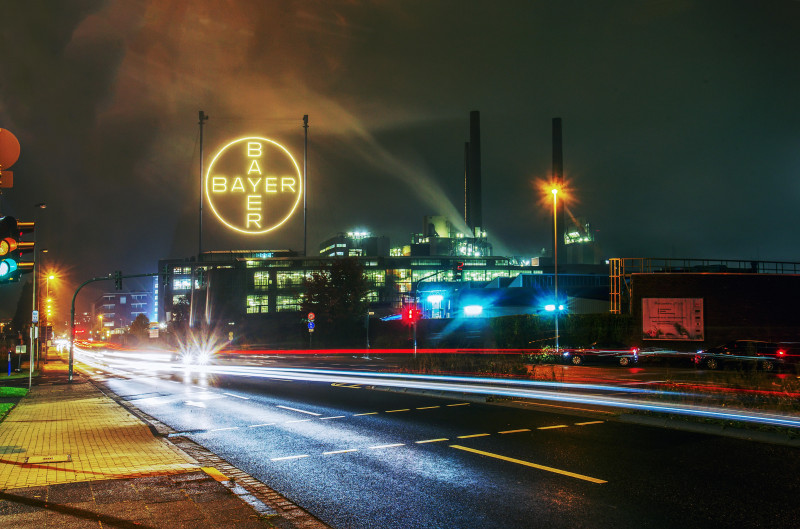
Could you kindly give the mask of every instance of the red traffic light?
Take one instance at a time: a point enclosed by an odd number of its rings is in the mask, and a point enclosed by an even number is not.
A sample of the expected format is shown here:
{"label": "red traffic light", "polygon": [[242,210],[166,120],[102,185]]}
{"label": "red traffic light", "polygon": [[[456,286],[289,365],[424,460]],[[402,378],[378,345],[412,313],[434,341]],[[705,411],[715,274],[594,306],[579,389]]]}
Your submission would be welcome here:
{"label": "red traffic light", "polygon": [[421,319],[421,310],[414,306],[407,306],[403,308],[402,315],[402,319],[405,323],[412,324]]}

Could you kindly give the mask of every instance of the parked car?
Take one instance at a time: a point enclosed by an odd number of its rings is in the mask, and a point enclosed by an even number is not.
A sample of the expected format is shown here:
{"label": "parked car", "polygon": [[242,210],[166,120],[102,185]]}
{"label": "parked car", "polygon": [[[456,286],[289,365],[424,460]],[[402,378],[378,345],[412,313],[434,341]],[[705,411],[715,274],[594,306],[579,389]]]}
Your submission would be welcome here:
{"label": "parked car", "polygon": [[796,362],[797,357],[791,353],[789,344],[754,340],[736,340],[718,346],[699,351],[695,357],[695,365],[699,367],[705,367],[709,369],[717,369],[727,365],[745,366],[746,365],[758,367],[766,371],[773,371],[790,363]]}
{"label": "parked car", "polygon": [[630,349],[567,349],[562,352],[562,360],[573,365],[581,365],[585,363],[614,363],[621,366],[626,367],[630,366],[638,362],[638,348],[632,348]]}

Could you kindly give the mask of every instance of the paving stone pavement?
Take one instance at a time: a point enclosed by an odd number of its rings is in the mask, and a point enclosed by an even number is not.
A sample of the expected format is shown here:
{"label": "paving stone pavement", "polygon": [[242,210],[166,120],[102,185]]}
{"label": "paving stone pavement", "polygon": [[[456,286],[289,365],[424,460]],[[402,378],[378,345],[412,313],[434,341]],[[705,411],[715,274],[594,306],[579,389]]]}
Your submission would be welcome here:
{"label": "paving stone pavement", "polygon": [[31,390],[0,424],[0,527],[29,528],[55,527],[72,528],[96,527],[181,528],[262,528],[266,527],[315,529],[327,526],[267,486],[187,438],[179,437],[169,440],[161,433],[169,428],[142,413],[80,374],[69,384],[65,362],[53,360],[42,366],[43,372]]}

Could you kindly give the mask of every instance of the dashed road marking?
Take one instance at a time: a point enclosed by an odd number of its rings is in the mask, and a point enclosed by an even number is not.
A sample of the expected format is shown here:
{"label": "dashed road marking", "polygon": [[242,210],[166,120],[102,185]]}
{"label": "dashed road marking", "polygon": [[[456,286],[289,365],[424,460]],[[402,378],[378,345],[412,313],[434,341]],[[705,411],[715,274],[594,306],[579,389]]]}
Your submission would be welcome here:
{"label": "dashed road marking", "polygon": [[359,416],[374,415],[380,413],[378,412],[366,412],[368,413],[363,413],[355,414],[352,416]]}
{"label": "dashed road marking", "polygon": [[418,410],[424,410],[431,409],[440,408],[440,406],[429,406],[425,407],[421,407],[415,408]]}
{"label": "dashed road marking", "polygon": [[298,455],[290,456],[275,458],[271,458],[271,461],[277,461],[290,460],[304,458],[309,457],[309,455],[308,454],[304,454],[302,455]]}
{"label": "dashed road marking", "polygon": [[380,445],[368,447],[368,449],[380,449],[396,447],[405,446],[405,444],[403,443],[394,443],[396,444],[392,444]]}
{"label": "dashed road marking", "polygon": [[225,392],[222,394],[226,395],[244,400],[251,400],[249,399],[251,398],[247,397]]}
{"label": "dashed road marking", "polygon": [[310,419],[301,419],[303,420],[298,420],[286,421],[285,425],[286,424],[297,423],[309,422],[312,420]]}
{"label": "dashed road marking", "polygon": [[564,424],[560,425],[556,425],[539,427],[537,429],[539,430],[554,429],[561,428],[565,428],[569,426],[567,425],[562,425]]}
{"label": "dashed road marking", "polygon": [[445,406],[449,406],[447,407],[463,406],[470,405],[470,403],[459,403],[455,404],[449,404]]}
{"label": "dashed road marking", "polygon": [[206,430],[209,432],[217,432],[222,431],[235,430],[239,428],[237,427],[225,427],[227,428],[222,428]]}
{"label": "dashed road marking", "polygon": [[465,439],[469,438],[482,437],[492,435],[488,433],[481,433],[479,434],[474,434],[459,436],[456,438],[461,439]]}
{"label": "dashed road marking", "polygon": [[343,450],[340,450],[324,452],[321,454],[326,455],[340,454],[347,453],[356,452],[359,450],[357,449],[347,449]]}
{"label": "dashed road marking", "polygon": [[252,428],[268,426],[274,425],[277,423],[264,423],[262,424],[248,425],[248,428]]}
{"label": "dashed road marking", "polygon": [[447,438],[439,438],[435,439],[432,439],[417,441],[414,443],[419,444],[433,443],[436,442],[449,441],[449,439]]}
{"label": "dashed road marking", "polygon": [[294,408],[286,406],[281,405],[277,405],[277,407],[284,409],[298,412],[310,415],[317,416],[321,416],[322,414]]}
{"label": "dashed road marking", "polygon": [[583,426],[584,425],[601,424],[605,422],[606,421],[588,421],[590,422],[575,423],[575,425]]}
{"label": "dashed road marking", "polygon": [[532,430],[525,428],[524,429],[520,429],[504,431],[497,432],[500,434],[509,434],[514,433],[529,432]]}
{"label": "dashed road marking", "polygon": [[397,409],[395,410],[388,410],[384,413],[392,413],[401,412],[410,411],[410,409]]}

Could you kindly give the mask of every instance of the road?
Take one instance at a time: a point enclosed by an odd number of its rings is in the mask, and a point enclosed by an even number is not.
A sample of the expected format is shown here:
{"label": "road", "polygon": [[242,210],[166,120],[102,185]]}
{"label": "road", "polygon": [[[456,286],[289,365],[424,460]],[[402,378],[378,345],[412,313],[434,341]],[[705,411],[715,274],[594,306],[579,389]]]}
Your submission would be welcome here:
{"label": "road", "polygon": [[[95,368],[91,373],[120,396],[269,485],[335,528],[610,527],[799,527],[800,520],[793,506],[800,491],[800,459],[795,448],[616,422],[586,406],[550,407],[550,411],[517,409],[467,400],[371,389],[358,384],[186,373],[155,375],[117,366],[111,371]],[[364,359],[363,369],[371,369],[371,360]]]}

